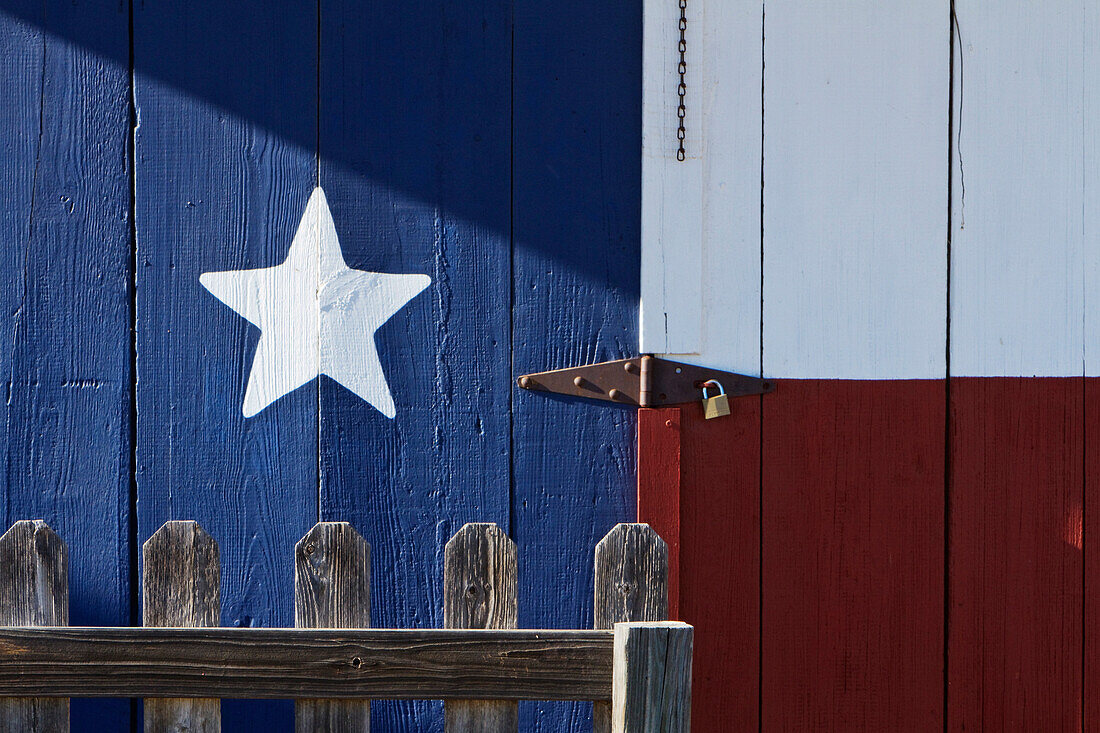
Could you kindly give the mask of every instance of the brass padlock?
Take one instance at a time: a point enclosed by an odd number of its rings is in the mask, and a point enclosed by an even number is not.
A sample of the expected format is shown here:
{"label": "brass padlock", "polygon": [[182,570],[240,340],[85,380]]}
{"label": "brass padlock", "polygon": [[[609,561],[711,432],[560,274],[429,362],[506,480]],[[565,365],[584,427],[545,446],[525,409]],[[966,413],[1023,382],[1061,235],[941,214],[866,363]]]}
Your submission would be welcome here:
{"label": "brass padlock", "polygon": [[[702,385],[704,414],[705,419],[711,419],[731,415],[728,396],[725,394],[724,389],[720,383],[715,380],[709,380]],[[708,387],[715,386],[719,390],[719,394],[713,397],[708,396]]]}

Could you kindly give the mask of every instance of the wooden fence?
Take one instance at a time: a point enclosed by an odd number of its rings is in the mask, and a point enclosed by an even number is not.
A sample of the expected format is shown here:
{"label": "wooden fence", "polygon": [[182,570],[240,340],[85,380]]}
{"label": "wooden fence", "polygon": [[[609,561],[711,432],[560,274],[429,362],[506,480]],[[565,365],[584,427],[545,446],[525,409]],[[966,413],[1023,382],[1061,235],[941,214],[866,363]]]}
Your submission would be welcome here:
{"label": "wooden fence", "polygon": [[517,547],[496,524],[467,524],[445,545],[444,629],[414,630],[370,629],[370,545],[347,523],[317,523],[295,546],[295,629],[217,628],[220,620],[218,544],[194,521],[168,521],[143,545],[143,627],[68,627],[67,547],[42,521],[20,521],[0,540],[0,731],[67,732],[69,697],[143,697],[146,731],[220,731],[220,698],[294,698],[297,731],[369,731],[370,698],[445,699],[446,731],[516,732],[518,699],[594,700],[594,733],[683,733],[689,730],[693,627],[667,620],[668,547],[647,524],[618,524],[595,550],[595,630],[518,630]]}

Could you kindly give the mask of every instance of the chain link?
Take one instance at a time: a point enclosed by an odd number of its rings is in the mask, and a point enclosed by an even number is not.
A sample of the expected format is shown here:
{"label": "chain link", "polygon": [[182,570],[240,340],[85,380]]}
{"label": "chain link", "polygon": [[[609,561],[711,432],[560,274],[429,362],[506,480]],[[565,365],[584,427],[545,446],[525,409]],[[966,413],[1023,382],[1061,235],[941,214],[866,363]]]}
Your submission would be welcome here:
{"label": "chain link", "polygon": [[687,67],[686,60],[687,0],[678,0],[680,12],[679,25],[679,37],[678,48],[679,56],[678,71],[679,81],[677,89],[678,99],[678,106],[677,110],[678,124],[677,134],[678,146],[676,157],[678,161],[686,160],[685,140],[686,136],[685,121],[686,113],[685,98],[687,89],[686,84],[686,77]]}

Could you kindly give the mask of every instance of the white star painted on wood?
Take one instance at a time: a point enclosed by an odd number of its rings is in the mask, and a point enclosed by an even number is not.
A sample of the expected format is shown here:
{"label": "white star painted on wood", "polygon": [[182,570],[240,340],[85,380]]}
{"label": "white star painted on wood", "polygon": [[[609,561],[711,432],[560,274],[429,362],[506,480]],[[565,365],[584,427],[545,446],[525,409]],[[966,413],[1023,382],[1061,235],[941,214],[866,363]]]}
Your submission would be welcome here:
{"label": "white star painted on wood", "polygon": [[252,417],[283,396],[323,374],[329,376],[392,419],[396,409],[378,356],[374,337],[376,330],[432,282],[429,276],[421,274],[381,274],[351,269],[346,265],[324,192],[316,187],[310,198],[284,263],[271,268],[203,273],[199,282],[221,301],[261,330],[243,403],[244,417]]}

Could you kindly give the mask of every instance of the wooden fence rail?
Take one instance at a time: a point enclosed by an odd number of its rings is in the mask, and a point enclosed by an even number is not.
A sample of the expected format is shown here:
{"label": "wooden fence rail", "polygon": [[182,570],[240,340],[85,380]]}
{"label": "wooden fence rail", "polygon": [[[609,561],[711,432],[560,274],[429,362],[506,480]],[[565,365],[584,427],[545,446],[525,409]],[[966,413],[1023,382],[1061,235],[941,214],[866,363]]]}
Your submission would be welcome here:
{"label": "wooden fence rail", "polygon": [[495,524],[466,524],[445,546],[444,630],[370,629],[370,546],[347,523],[319,523],[295,546],[295,629],[218,629],[220,568],[217,543],[195,522],[167,522],[144,545],[143,627],[68,627],[66,546],[42,521],[17,522],[0,540],[0,731],[67,732],[69,697],[144,697],[145,731],[220,731],[220,698],[295,698],[297,730],[335,733],[369,731],[371,698],[444,699],[447,733],[516,733],[518,699],[593,700],[595,733],[685,733],[690,727],[692,626],[667,620],[668,552],[664,542],[646,525],[618,524],[595,548],[595,630],[518,630],[517,547]]}

